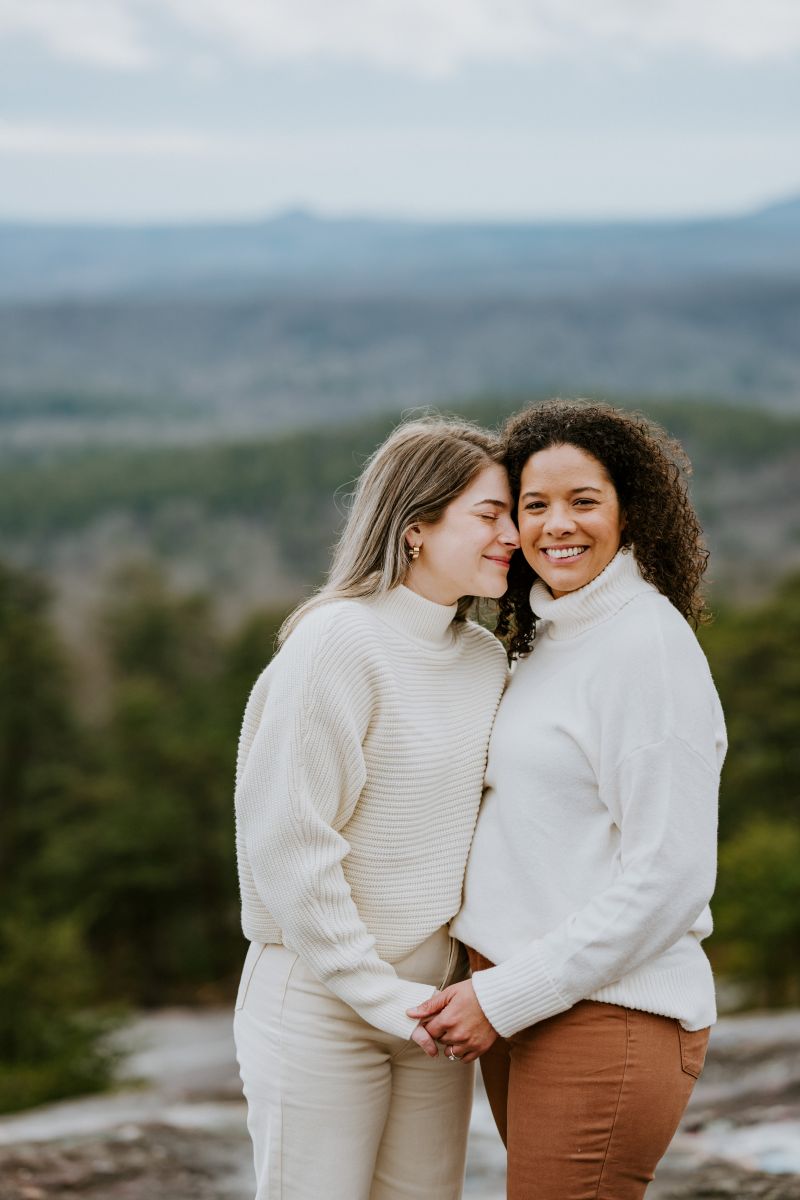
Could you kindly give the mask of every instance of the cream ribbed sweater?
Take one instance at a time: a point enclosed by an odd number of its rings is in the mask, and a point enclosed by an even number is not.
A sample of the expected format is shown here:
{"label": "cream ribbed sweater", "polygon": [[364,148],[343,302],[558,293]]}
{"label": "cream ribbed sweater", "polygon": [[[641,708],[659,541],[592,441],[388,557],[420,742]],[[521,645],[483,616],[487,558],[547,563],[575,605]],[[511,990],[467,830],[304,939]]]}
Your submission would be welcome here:
{"label": "cream ribbed sweater", "polygon": [[246,707],[238,752],[236,797],[237,847],[244,934],[254,942],[281,942],[301,956],[320,980],[371,1024],[391,1034],[408,1037],[416,1024],[404,1011],[430,996],[431,987],[400,980],[391,964],[403,958],[452,917],[459,907],[465,863],[479,806],[490,728],[507,675],[505,653],[490,633],[475,624],[452,625],[455,606],[444,608],[401,586],[376,599],[333,601],[307,613],[256,683]]}
{"label": "cream ribbed sweater", "polygon": [[689,1030],[705,1027],[715,1020],[713,979],[700,941],[712,930],[708,903],[714,885],[718,779],[726,746],[721,709],[705,658],[688,624],[664,597],[642,578],[632,552],[621,551],[601,575],[578,591],[555,600],[541,581],[534,585],[530,601],[540,620],[532,653],[518,664],[498,712],[490,745],[486,791],[467,868],[464,907],[452,927],[455,934],[499,966],[473,976],[476,995],[493,1027],[506,1036],[590,998],[678,1018]]}

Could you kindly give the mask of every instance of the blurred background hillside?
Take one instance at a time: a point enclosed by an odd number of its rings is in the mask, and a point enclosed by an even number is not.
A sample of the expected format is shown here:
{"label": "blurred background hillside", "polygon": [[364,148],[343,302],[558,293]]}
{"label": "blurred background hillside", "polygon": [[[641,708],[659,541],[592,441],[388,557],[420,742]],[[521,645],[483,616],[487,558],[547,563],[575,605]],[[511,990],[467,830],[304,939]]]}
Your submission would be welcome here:
{"label": "blurred background hillside", "polygon": [[403,413],[430,406],[497,426],[520,405],[552,395],[589,395],[647,412],[683,441],[694,462],[693,491],[712,553],[709,588],[716,621],[700,632],[728,714],[731,748],[723,785],[717,927],[709,947],[729,1007],[800,1005],[800,71],[800,19],[790,6],[771,0],[754,16],[733,0],[720,0],[692,18],[670,0],[651,23],[616,0],[587,11],[530,0],[499,16],[481,1],[466,24],[445,0],[374,16],[356,0],[342,29],[306,0],[289,16],[272,3],[163,3],[30,0],[25,10],[0,3],[0,61],[5,87],[0,116],[0,1001],[0,1112],[107,1086],[116,1065],[105,1034],[128,1013],[230,1002],[242,960],[231,821],[233,761],[241,711],[285,612],[322,579],[353,481],[367,456]]}
{"label": "blurred background hillside", "polygon": [[[4,884],[8,906],[6,986],[21,996],[30,934],[57,940],[43,994],[71,1014],[76,997],[149,1005],[229,995],[241,959],[231,834],[231,771],[238,721],[250,685],[272,652],[275,630],[290,605],[321,580],[358,467],[401,414],[399,401],[434,401],[495,427],[521,403],[546,395],[549,371],[565,394],[587,391],[648,412],[684,442],[695,464],[694,492],[712,552],[711,593],[718,620],[702,633],[728,711],[732,746],[722,804],[723,866],[714,954],[723,977],[748,983],[742,997],[779,1004],[797,998],[800,927],[800,828],[797,823],[800,605],[800,202],[746,220],[629,227],[442,228],[279,218],[258,228],[158,232],[173,253],[169,270],[138,230],[27,230],[19,243],[5,231],[7,295],[0,316],[9,346],[1,361],[3,452],[0,458],[0,531],[5,737],[2,753]],[[48,253],[70,266],[59,277],[60,299],[11,296],[11,280],[30,287]],[[40,1073],[20,1066],[32,1101],[69,1086],[45,1060]],[[193,295],[186,278],[207,246],[208,280],[220,274],[213,301]],[[328,278],[341,241],[360,270],[340,293]],[[249,271],[239,272],[216,243],[253,245]],[[696,376],[687,395],[685,338],[693,341]],[[658,377],[661,394],[634,391],[633,380]],[[22,1084],[12,1069],[5,1104],[17,1105]],[[598,279],[578,268],[591,245]],[[85,279],[97,273],[104,281],[87,300]],[[235,362],[241,387],[222,383]],[[630,391],[610,389],[626,371]],[[728,247],[715,264],[714,238]],[[148,369],[157,354],[167,374]],[[135,284],[127,257],[140,264]]]}

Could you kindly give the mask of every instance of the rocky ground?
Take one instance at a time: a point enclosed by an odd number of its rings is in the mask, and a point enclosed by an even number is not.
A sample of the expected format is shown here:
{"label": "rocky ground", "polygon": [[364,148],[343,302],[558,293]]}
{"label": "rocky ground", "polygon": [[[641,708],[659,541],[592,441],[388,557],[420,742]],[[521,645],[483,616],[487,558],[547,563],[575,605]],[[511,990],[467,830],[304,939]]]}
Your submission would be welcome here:
{"label": "rocky ground", "polygon": [[[227,1013],[169,1011],[135,1022],[126,1033],[128,1047],[127,1078],[115,1094],[69,1102],[0,1119],[0,1200],[252,1200],[252,1168]],[[681,1129],[647,1196],[654,1200],[800,1200],[800,1012],[724,1019],[716,1029],[707,1065]],[[465,1200],[500,1200],[504,1196],[503,1153],[481,1094],[475,1107]]]}

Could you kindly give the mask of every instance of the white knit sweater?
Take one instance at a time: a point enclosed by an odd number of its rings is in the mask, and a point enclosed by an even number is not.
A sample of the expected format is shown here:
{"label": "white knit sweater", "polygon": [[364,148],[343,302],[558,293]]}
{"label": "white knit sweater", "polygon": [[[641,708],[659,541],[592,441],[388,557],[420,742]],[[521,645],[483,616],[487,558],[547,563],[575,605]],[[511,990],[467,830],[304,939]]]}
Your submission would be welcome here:
{"label": "white knit sweater", "polygon": [[400,980],[391,964],[406,956],[453,916],[460,904],[464,868],[478,810],[491,725],[507,675],[505,653],[490,633],[472,622],[452,625],[455,608],[435,604],[402,586],[379,598],[328,602],[306,615],[257,681],[246,708],[239,746],[236,795],[237,847],[244,934],[255,942],[281,942],[300,955],[321,981],[373,1026],[407,1038],[416,1024],[404,1012],[432,994],[429,986]]}
{"label": "white knit sweater", "polygon": [[621,550],[603,573],[585,587],[556,600],[539,580],[530,599],[539,620],[533,652],[518,664],[499,709],[490,745],[487,786],[466,874],[464,903],[452,931],[498,966],[474,976],[476,995],[492,1025],[505,1037],[589,998],[674,1017],[688,1029],[704,1028],[715,1020],[714,981],[700,942],[712,929],[708,904],[714,886],[718,778],[726,746],[723,716],[707,663],[688,624],[666,598],[642,578],[632,552]]}

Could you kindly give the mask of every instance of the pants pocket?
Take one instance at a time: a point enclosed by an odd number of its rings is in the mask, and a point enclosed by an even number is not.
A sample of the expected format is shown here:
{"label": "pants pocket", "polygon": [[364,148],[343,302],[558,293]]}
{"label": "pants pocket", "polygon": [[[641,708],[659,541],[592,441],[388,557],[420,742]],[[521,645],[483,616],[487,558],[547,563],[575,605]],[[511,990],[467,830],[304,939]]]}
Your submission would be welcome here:
{"label": "pants pocket", "polygon": [[682,1070],[696,1079],[701,1075],[704,1065],[710,1033],[710,1028],[693,1031],[686,1031],[681,1024],[677,1022],[680,1045],[681,1061]]}
{"label": "pants pocket", "polygon": [[459,982],[468,977],[468,961],[466,949],[458,939],[450,937],[450,941],[447,965],[442,981],[439,985],[440,991],[452,983]]}
{"label": "pants pocket", "polygon": [[244,1007],[251,980],[259,960],[265,949],[265,945],[252,942],[248,950],[244,963],[235,1005],[235,1011],[240,1011]]}

